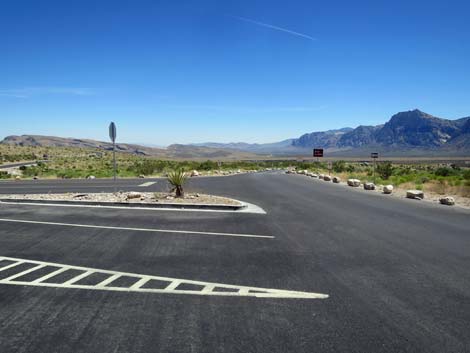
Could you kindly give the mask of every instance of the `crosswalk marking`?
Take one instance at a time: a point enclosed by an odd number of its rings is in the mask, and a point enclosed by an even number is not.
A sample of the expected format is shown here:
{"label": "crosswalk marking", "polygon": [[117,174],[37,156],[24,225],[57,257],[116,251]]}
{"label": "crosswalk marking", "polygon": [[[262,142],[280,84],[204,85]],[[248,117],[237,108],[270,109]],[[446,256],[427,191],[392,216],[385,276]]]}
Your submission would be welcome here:
{"label": "crosswalk marking", "polygon": [[[21,263],[33,265],[37,265],[27,270],[19,272],[8,277],[0,280],[0,284],[9,285],[61,288],[100,290],[122,292],[133,292],[163,294],[175,294],[242,297],[269,298],[280,298],[289,299],[293,298],[304,299],[324,299],[329,298],[327,294],[308,292],[284,290],[265,288],[234,285],[166,277],[122,272],[105,270],[76,266],[71,266],[62,264],[0,256],[0,260],[13,261],[13,264],[0,268],[0,271],[7,267],[12,268]],[[21,276],[47,266],[57,268],[49,273],[33,281],[29,281],[21,280]],[[49,283],[44,281],[68,270],[75,270],[83,272],[71,279],[62,281],[62,283]],[[77,284],[81,280],[95,273],[109,276],[98,284]],[[113,286],[113,282],[122,276],[135,278],[136,282],[127,287]],[[164,289],[146,288],[142,286],[152,280],[169,283]],[[188,289],[177,289],[181,285],[191,285],[185,287],[197,287],[198,289],[186,290]]]}

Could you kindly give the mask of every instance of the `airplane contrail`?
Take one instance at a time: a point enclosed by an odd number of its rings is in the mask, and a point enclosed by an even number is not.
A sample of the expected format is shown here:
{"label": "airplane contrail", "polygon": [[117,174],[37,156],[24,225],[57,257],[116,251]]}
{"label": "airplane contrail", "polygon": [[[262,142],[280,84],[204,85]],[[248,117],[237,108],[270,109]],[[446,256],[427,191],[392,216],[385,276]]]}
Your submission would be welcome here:
{"label": "airplane contrail", "polygon": [[297,32],[284,28],[257,21],[248,18],[237,16],[230,16],[230,17],[243,21],[254,24],[260,26],[268,28],[287,33],[293,35],[297,36],[302,37],[309,40],[315,41],[317,39],[305,34]]}

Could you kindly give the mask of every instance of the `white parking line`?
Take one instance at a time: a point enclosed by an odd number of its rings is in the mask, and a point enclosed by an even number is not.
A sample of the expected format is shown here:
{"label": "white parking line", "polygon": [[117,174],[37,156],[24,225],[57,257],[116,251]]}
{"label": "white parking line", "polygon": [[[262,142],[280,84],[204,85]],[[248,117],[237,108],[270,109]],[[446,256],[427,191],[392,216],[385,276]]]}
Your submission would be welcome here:
{"label": "white parking line", "polygon": [[106,286],[117,279],[118,278],[122,276],[119,274],[115,274],[97,284],[96,287],[104,287]]}
{"label": "white parking line", "polygon": [[147,187],[152,185],[156,183],[154,182],[146,182],[137,186],[142,187]]}
{"label": "white parking line", "polygon": [[48,274],[37,279],[31,282],[34,283],[38,283],[42,282],[59,274],[68,270],[70,268],[64,267],[63,267]]}
{"label": "white parking line", "polygon": [[[266,298],[277,298],[290,299],[294,298],[303,299],[325,299],[329,297],[328,295],[319,293],[284,290],[266,288],[231,285],[219,283],[198,281],[174,278],[113,271],[76,266],[72,266],[56,263],[6,257],[0,256],[0,261],[4,260],[35,265],[32,269],[15,274],[5,279],[0,279],[0,284],[9,285],[41,287],[81,289],[114,291],[125,292],[135,292],[161,294],[186,294],[206,296],[222,296],[243,297]],[[24,274],[33,272],[38,269],[46,267],[47,266],[65,268],[64,271],[69,270],[84,271],[84,273],[71,279],[57,283],[42,282],[42,280],[53,277],[52,274],[56,274],[57,270],[34,281],[23,281],[17,279]],[[98,273],[110,276],[109,278],[95,285],[91,284],[76,284],[78,280],[94,273]],[[138,281],[134,284],[127,287],[113,287],[112,282],[121,276],[132,277]],[[165,289],[142,288],[146,283],[153,280],[159,282],[169,282]],[[177,290],[179,284],[192,285],[197,288],[192,290],[185,289]],[[112,285],[104,286],[105,282]]]}
{"label": "white parking line", "polygon": [[1,269],[0,267],[0,271],[2,271],[12,268],[21,264],[23,263],[21,262],[17,262],[3,267]]}
{"label": "white parking line", "polygon": [[87,271],[81,274],[76,276],[77,277],[72,278],[64,283],[65,285],[69,285],[73,284],[90,275],[95,271]]}
{"label": "white parking line", "polygon": [[238,237],[257,238],[274,239],[274,236],[262,235],[251,234],[235,233],[211,232],[200,231],[180,230],[157,229],[125,227],[92,225],[82,224],[64,223],[54,222],[38,221],[28,220],[8,219],[0,218],[0,222],[25,223],[34,224],[49,225],[58,226],[79,227],[86,228],[109,229],[118,230],[133,231],[144,232],[167,233],[179,234],[198,235],[221,236]]}
{"label": "white parking line", "polygon": [[35,271],[46,266],[47,265],[41,264],[29,269],[13,275],[4,279],[6,281],[10,281],[27,274]]}

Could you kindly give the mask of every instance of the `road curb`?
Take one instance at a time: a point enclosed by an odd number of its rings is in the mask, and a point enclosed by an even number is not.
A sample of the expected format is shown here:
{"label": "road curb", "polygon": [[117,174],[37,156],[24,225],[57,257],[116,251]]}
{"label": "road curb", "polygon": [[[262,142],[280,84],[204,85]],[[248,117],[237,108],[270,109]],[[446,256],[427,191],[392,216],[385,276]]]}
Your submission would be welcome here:
{"label": "road curb", "polygon": [[218,210],[236,211],[243,210],[249,206],[245,203],[241,202],[241,205],[206,204],[170,203],[149,204],[143,203],[112,202],[82,201],[54,200],[41,200],[19,199],[0,199],[0,202],[9,203],[47,204],[58,205],[74,205],[97,206],[113,206],[118,207],[139,208],[160,209],[158,208],[173,209]]}

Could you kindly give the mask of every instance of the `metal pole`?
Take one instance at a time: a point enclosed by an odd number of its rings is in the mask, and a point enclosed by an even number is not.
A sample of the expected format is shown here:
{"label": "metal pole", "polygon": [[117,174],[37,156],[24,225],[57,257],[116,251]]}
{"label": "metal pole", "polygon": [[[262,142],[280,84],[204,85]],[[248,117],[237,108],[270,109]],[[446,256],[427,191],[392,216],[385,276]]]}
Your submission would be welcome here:
{"label": "metal pole", "polygon": [[373,163],[374,161],[373,168],[373,175],[374,185],[376,182],[376,158],[373,158]]}
{"label": "metal pole", "polygon": [[114,193],[118,192],[117,191],[116,184],[116,165],[115,148],[115,143],[113,140],[113,160],[114,176]]}

